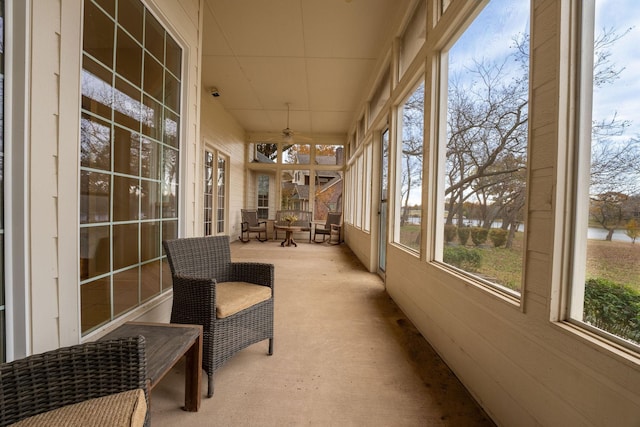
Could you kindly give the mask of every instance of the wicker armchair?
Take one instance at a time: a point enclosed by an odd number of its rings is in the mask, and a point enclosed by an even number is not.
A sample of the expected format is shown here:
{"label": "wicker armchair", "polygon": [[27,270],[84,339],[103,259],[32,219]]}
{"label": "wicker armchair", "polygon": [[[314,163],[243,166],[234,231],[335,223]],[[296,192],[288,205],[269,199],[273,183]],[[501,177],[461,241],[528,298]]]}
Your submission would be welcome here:
{"label": "wicker armchair", "polygon": [[274,265],[264,263],[230,262],[229,236],[210,236],[175,239],[163,242],[173,277],[173,302],[171,316],[171,323],[199,324],[203,326],[203,368],[208,376],[208,397],[213,396],[213,373],[239,351],[252,344],[269,339],[268,355],[273,355],[274,283]]}
{"label": "wicker armchair", "polygon": [[[144,337],[139,336],[106,341],[91,342],[58,349],[0,365],[0,426],[5,426],[33,416],[89,400],[131,390],[143,389],[148,406],[147,378]],[[149,426],[149,413],[147,408],[145,421],[145,425]]]}

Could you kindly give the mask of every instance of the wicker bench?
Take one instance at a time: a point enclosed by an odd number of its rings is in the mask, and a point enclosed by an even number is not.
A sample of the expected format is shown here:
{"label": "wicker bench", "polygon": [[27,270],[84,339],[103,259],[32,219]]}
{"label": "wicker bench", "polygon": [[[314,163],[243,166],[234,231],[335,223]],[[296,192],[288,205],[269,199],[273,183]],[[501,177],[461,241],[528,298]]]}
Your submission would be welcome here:
{"label": "wicker bench", "polygon": [[[275,222],[274,226],[285,226],[289,225],[297,227],[301,227],[300,231],[304,232],[309,234],[309,242],[311,242],[312,224],[312,211],[292,210],[280,210],[276,212]],[[283,219],[288,216],[294,216],[298,219],[295,222],[289,223]],[[275,239],[278,240],[278,228],[274,227]]]}

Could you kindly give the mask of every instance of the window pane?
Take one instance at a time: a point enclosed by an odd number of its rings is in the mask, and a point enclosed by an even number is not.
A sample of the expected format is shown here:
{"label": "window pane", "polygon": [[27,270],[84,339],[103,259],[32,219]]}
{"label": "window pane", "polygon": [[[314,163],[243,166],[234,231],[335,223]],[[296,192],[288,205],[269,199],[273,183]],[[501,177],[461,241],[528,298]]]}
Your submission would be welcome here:
{"label": "window pane", "polygon": [[138,251],[138,223],[130,224],[113,225],[113,270],[118,270],[135,264],[139,262]]}
{"label": "window pane", "polygon": [[165,72],[165,83],[164,102],[166,106],[175,112],[180,112],[180,82],[174,77],[170,73]]}
{"label": "window pane", "polygon": [[309,210],[309,170],[284,170],[281,175],[281,209],[286,210]]}
{"label": "window pane", "polygon": [[93,0],[105,10],[111,17],[115,17],[115,1],[117,0]]}
{"label": "window pane", "polygon": [[524,230],[523,224],[526,189],[528,96],[529,0],[492,0],[448,52],[448,86],[446,136],[446,145],[441,154],[440,172],[444,185],[439,190],[441,199],[438,205],[436,259],[452,266],[485,283],[495,287],[510,295],[518,297],[521,286]]}
{"label": "window pane", "polygon": [[161,62],[164,63],[164,34],[165,32],[162,26],[152,14],[147,9],[145,12],[145,48]]}
{"label": "window pane", "polygon": [[[95,6],[95,1],[85,1],[84,53],[83,57],[80,180],[80,258],[82,335],[173,286],[161,246],[162,239],[178,238],[178,206],[179,138],[181,75],[176,71],[167,87],[163,79],[168,67],[179,71],[175,63],[182,59],[182,50],[139,0],[100,0],[98,4],[106,8],[107,15]],[[165,43],[170,43],[172,51],[171,64],[165,63]],[[166,87],[170,89],[170,95],[165,97]],[[115,77],[112,69],[114,65],[118,71]],[[118,39],[114,45],[114,33]]]}
{"label": "window pane", "polygon": [[80,220],[83,224],[109,221],[110,217],[110,203],[111,187],[109,174],[85,171],[81,171],[81,184],[80,189],[81,193]]}
{"label": "window pane", "polygon": [[178,148],[178,133],[180,120],[178,115],[172,112],[165,108],[164,113],[164,134],[163,141],[167,144],[173,147]]}
{"label": "window pane", "polygon": [[141,91],[136,87],[130,84],[119,77],[116,77],[116,89],[114,92],[114,100],[113,105],[115,122],[136,132],[140,131],[140,121],[142,106],[140,101],[141,95]]}
{"label": "window pane", "polygon": [[143,7],[139,0],[119,0],[118,5],[118,22],[142,45],[143,15]]}
{"label": "window pane", "polygon": [[170,149],[165,147],[163,151],[163,171],[162,194],[162,204],[163,208],[162,213],[162,218],[170,218],[177,217],[178,211],[178,154],[176,150]]}
{"label": "window pane", "polygon": [[588,23],[594,16],[585,16],[586,21],[582,53],[584,63],[589,65],[583,70],[586,94],[581,98],[592,100],[592,104],[584,106],[585,114],[582,148],[591,156],[585,156],[578,185],[580,189],[577,211],[578,223],[571,317],[621,338],[627,343],[640,344],[640,246],[636,241],[640,235],[640,141],[640,122],[637,118],[640,91],[634,66],[640,59],[640,30],[635,26],[640,16],[640,4],[634,2],[626,4],[624,13],[616,13],[602,1],[595,0],[595,23],[593,31]]}
{"label": "window pane", "polygon": [[150,140],[146,138],[142,138],[141,165],[141,176],[147,178],[155,180],[161,180],[161,148],[159,143]]}
{"label": "window pane", "polygon": [[342,211],[343,183],[343,171],[331,171],[315,170],[315,183],[314,220],[326,220],[328,212],[338,211]]}
{"label": "window pane", "polygon": [[90,330],[107,322],[111,319],[111,303],[110,278],[103,278],[92,282],[82,284],[80,289],[81,297],[81,326],[83,331]]}
{"label": "window pane", "polygon": [[363,193],[362,189],[364,185],[363,170],[363,156],[358,156],[355,166],[356,166],[355,171],[355,187],[356,191],[354,192],[355,198],[355,204],[354,208],[355,212],[355,220],[354,224],[357,228],[361,228],[362,224],[362,195]]}
{"label": "window pane", "polygon": [[162,221],[162,240],[166,240],[175,239],[178,237],[178,224],[176,219],[172,221]]}
{"label": "window pane", "polygon": [[114,149],[114,171],[120,173],[137,176],[139,171],[140,151],[140,143],[139,134],[117,127],[115,128]]}
{"label": "window pane", "polygon": [[99,115],[109,120],[111,117],[114,91],[112,86],[113,74],[111,71],[90,58],[86,54],[83,57],[83,68],[81,76],[82,100],[82,108],[94,114]]}
{"label": "window pane", "polygon": [[107,273],[110,269],[110,230],[108,226],[101,226],[97,227],[89,227],[80,229],[80,270],[81,281]]}
{"label": "window pane", "polygon": [[175,76],[179,78],[181,77],[181,66],[182,52],[180,48],[175,41],[171,38],[167,36],[166,43],[166,66],[169,71]]}
{"label": "window pane", "polygon": [[401,142],[398,155],[399,161],[398,194],[396,214],[395,241],[415,251],[420,251],[422,195],[422,183],[424,140],[424,83],[421,83],[407,99],[400,112],[401,134]]}
{"label": "window pane", "polygon": [[121,29],[118,29],[117,34],[116,65],[116,72],[136,86],[141,87],[142,63],[142,49],[140,45]]}
{"label": "window pane", "polygon": [[93,169],[98,169],[109,170],[111,165],[111,128],[109,123],[87,114],[82,114],[81,123],[81,165]]}
{"label": "window pane", "polygon": [[85,31],[83,35],[83,50],[109,68],[113,67],[114,34],[115,24],[103,11],[98,8],[91,2],[85,0],[84,7],[84,28],[92,31]]}
{"label": "window pane", "polygon": [[142,130],[143,134],[151,138],[159,140],[161,136],[162,128],[162,118],[163,108],[161,103],[146,95],[143,96],[142,118]]}
{"label": "window pane", "polygon": [[213,160],[214,154],[210,151],[205,151],[204,160],[204,212],[204,236],[213,235],[212,223],[213,217],[212,218],[213,200]]}
{"label": "window pane", "polygon": [[141,219],[154,219],[160,217],[160,195],[159,191],[160,187],[159,182],[143,180],[141,182],[140,206],[141,212]]}
{"label": "window pane", "polygon": [[290,164],[310,164],[310,144],[289,144],[283,146],[283,163]]}
{"label": "window pane", "polygon": [[333,165],[340,166],[344,165],[344,149],[342,145],[321,144],[317,144],[315,147],[315,164],[322,165]]}
{"label": "window pane", "polygon": [[160,222],[145,222],[140,225],[141,233],[141,239],[140,237],[141,246],[140,250],[141,254],[141,261],[143,262],[160,257],[160,249],[161,245],[160,236]]}
{"label": "window pane", "polygon": [[257,184],[258,192],[257,208],[258,214],[258,218],[263,219],[269,219],[269,185],[270,179],[268,175],[258,175],[258,180]]}
{"label": "window pane", "polygon": [[144,91],[153,97],[157,100],[162,100],[163,86],[163,69],[161,64],[155,59],[149,53],[145,52],[144,59]]}
{"label": "window pane", "polygon": [[219,234],[224,233],[225,229],[225,216],[226,194],[226,160],[221,157],[218,158],[217,173],[217,231]]}
{"label": "window pane", "polygon": [[128,178],[127,177],[115,176],[114,178],[113,193],[113,221],[126,221],[138,219],[138,212],[139,206],[138,202],[139,198],[139,193],[138,179]]}
{"label": "window pane", "polygon": [[138,305],[139,296],[138,295],[138,282],[139,270],[138,266],[133,268],[113,275],[113,296],[114,300],[113,307],[115,317],[126,312]]}
{"label": "window pane", "polygon": [[277,163],[278,148],[278,144],[266,143],[259,143],[255,145],[255,149],[256,147],[255,158],[251,161],[259,163]]}
{"label": "window pane", "polygon": [[161,275],[162,261],[156,261],[141,265],[141,303],[156,295],[160,294],[161,290],[161,283],[160,279]]}

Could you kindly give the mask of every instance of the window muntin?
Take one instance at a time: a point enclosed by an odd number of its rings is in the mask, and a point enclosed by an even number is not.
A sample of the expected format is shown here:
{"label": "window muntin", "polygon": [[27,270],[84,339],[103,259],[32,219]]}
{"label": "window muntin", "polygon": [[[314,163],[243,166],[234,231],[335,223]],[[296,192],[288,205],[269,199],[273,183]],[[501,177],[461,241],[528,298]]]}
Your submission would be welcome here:
{"label": "window muntin", "polygon": [[171,287],[171,278],[162,255],[161,240],[177,237],[178,215],[179,170],[180,68],[182,51],[140,1],[118,2],[114,5],[85,0],[84,13],[80,176],[80,261],[81,329],[83,335],[127,312]]}
{"label": "window muntin", "polygon": [[569,319],[618,343],[640,351],[640,247],[634,239],[640,236],[640,168],[637,163],[640,156],[640,122],[636,118],[639,107],[638,92],[633,66],[640,58],[640,32],[635,24],[640,17],[640,6],[634,2],[627,3],[623,14],[615,13],[600,0],[583,1],[581,56],[579,140],[577,189],[572,291],[570,301]]}
{"label": "window muntin", "polygon": [[396,203],[395,216],[394,241],[414,251],[419,252],[420,247],[422,216],[422,191],[424,148],[424,82],[420,82],[414,90],[406,99],[398,113],[400,116],[398,120],[400,128],[398,132],[399,141],[397,146],[398,154]]}
{"label": "window muntin", "polygon": [[441,136],[438,171],[438,203],[437,208],[434,259],[460,271],[477,282],[493,287],[513,297],[520,298],[523,266],[524,213],[525,201],[528,134],[528,114],[529,0],[508,1],[504,0],[492,0],[459,38],[444,57],[443,78],[447,78],[446,126],[446,135]]}

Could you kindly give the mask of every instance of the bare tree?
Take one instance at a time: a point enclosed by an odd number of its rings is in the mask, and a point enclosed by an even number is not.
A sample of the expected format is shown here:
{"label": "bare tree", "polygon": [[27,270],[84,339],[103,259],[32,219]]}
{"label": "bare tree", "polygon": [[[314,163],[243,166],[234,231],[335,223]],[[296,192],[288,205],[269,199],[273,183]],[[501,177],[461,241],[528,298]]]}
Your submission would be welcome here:
{"label": "bare tree", "polygon": [[402,170],[400,187],[402,204],[401,225],[406,224],[409,214],[409,204],[413,190],[420,187],[422,183],[422,174],[424,138],[423,134],[424,128],[424,84],[421,84],[407,100],[404,105],[403,112],[402,145]]}
{"label": "bare tree", "polygon": [[[517,199],[504,194],[508,188],[515,193],[522,193],[525,184],[523,171],[526,167],[528,106],[528,80],[519,73],[514,73],[508,62],[514,60],[515,55],[498,64],[477,60],[472,68],[468,70],[469,76],[463,80],[453,77],[449,86],[447,164],[447,186],[444,191],[448,202],[447,224],[452,224],[456,215],[460,226],[463,220],[462,209],[465,201],[473,200],[480,205],[481,219],[485,227],[490,227],[497,210],[491,207],[497,203],[498,191],[494,187],[507,181],[511,182],[511,186],[502,186],[501,203]],[[512,215],[506,218],[516,218]],[[504,210],[509,210],[507,205]]]}
{"label": "bare tree", "polygon": [[[607,231],[606,241],[611,241],[614,230],[630,218],[630,214],[625,207],[640,191],[640,138],[625,135],[632,123],[628,120],[619,120],[617,111],[613,111],[609,117],[593,119],[591,141],[590,210],[591,219]],[[612,62],[612,46],[629,32],[631,28],[621,32],[611,29],[604,28],[594,42],[594,92],[603,89],[617,80],[625,69]]]}

